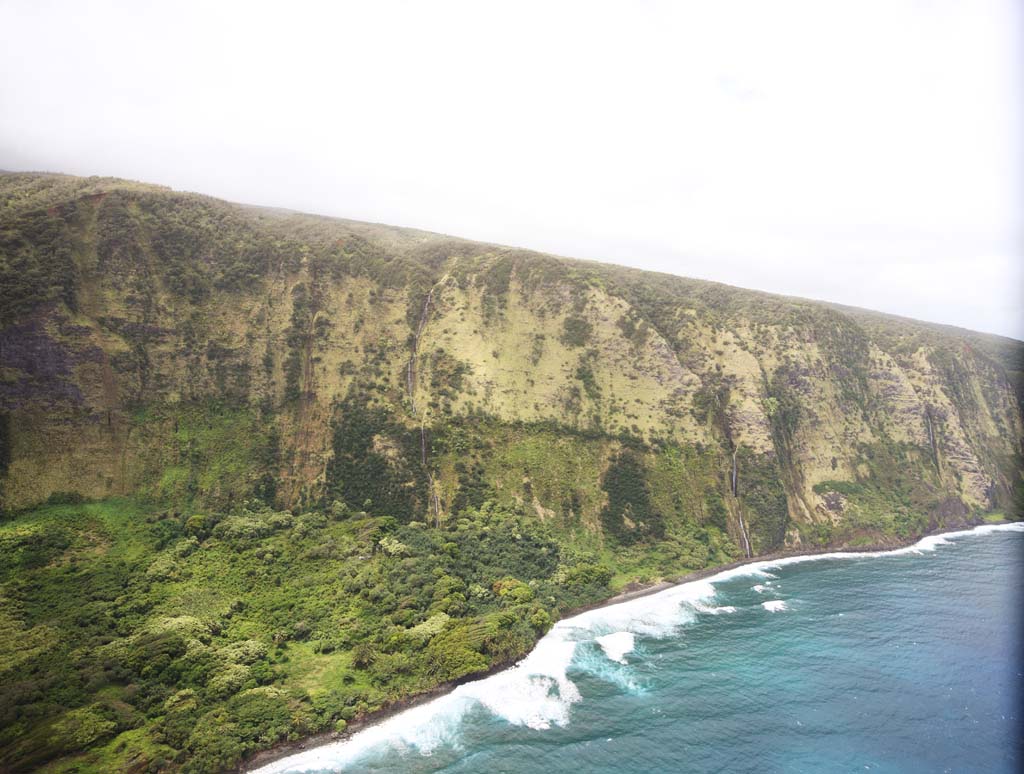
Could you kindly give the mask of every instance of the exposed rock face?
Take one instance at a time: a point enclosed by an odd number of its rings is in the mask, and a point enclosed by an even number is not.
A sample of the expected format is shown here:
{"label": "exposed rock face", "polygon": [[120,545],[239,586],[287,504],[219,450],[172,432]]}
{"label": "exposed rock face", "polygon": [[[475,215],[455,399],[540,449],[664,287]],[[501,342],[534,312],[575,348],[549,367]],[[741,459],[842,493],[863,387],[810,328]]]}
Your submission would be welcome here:
{"label": "exposed rock face", "polygon": [[[716,524],[757,553],[786,542],[844,542],[864,533],[919,529],[1009,505],[1020,478],[1022,424],[1019,394],[1021,343],[876,314],[387,227],[248,208],[125,181],[3,174],[0,178],[0,431],[0,495],[4,508],[26,507],[62,491],[97,497],[133,493],[171,500],[227,505],[256,495],[291,507],[332,498],[363,499],[398,516],[446,518],[475,497],[517,498],[544,519],[601,533],[617,524],[628,533],[641,523],[693,530]],[[609,514],[606,474],[626,448],[635,451],[659,520]]]}

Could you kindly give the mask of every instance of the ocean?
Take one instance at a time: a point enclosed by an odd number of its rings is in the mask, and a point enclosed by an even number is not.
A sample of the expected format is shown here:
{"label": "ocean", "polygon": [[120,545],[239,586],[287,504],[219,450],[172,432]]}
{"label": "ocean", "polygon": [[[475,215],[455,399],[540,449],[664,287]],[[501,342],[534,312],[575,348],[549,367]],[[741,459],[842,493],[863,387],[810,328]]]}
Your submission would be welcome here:
{"label": "ocean", "polygon": [[394,716],[343,741],[308,750],[259,769],[259,774],[294,772],[444,772],[449,773],[664,772],[1014,772],[1024,769],[1020,717],[1024,677],[1021,582],[1024,578],[1024,523],[931,536],[906,549],[872,554],[829,554],[753,564],[560,621],[519,665]]}

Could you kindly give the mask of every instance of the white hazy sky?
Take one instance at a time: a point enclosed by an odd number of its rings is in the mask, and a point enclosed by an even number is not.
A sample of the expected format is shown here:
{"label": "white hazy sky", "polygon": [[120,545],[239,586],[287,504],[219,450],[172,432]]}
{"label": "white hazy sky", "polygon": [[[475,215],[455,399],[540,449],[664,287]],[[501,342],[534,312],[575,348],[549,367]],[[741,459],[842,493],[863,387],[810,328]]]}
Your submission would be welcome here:
{"label": "white hazy sky", "polygon": [[714,2],[274,2],[67,2],[0,0],[0,168],[130,177],[240,201],[402,225],[856,305],[1023,338],[1024,233],[1022,6],[1015,0],[718,0]]}

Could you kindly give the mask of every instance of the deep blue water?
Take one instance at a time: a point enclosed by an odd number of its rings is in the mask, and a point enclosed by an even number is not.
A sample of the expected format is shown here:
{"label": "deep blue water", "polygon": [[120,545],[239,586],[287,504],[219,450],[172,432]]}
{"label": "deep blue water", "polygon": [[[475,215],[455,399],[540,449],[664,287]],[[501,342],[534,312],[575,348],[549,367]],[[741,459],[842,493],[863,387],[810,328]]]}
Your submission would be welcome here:
{"label": "deep blue water", "polygon": [[519,668],[467,685],[448,696],[404,713],[343,743],[284,760],[264,771],[483,772],[854,772],[1015,772],[1022,769],[1020,699],[1024,686],[1021,646],[1021,582],[1024,577],[1024,532],[1008,529],[927,539],[915,550],[879,556],[832,558],[743,570],[562,621]]}

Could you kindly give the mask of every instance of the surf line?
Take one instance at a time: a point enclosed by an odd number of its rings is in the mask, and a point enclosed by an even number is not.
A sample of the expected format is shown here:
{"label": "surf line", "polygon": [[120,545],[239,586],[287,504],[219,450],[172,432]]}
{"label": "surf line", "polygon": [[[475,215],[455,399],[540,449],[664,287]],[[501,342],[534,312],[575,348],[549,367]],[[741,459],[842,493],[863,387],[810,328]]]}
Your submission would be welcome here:
{"label": "surf line", "polygon": [[354,764],[360,756],[376,748],[416,749],[425,755],[445,742],[466,714],[477,705],[512,724],[541,730],[568,723],[570,706],[582,697],[566,673],[580,642],[595,642],[610,659],[622,663],[632,647],[636,635],[662,636],[694,619],[679,615],[685,604],[695,613],[709,611],[703,604],[715,596],[714,584],[740,577],[762,575],[768,570],[799,563],[835,559],[853,560],[928,553],[954,539],[1003,531],[1024,532],[1024,522],[985,525],[926,536],[907,546],[893,549],[799,554],[744,561],[710,574],[705,572],[671,585],[614,597],[605,603],[558,621],[525,658],[507,669],[457,686],[450,692],[401,711],[356,731],[351,736],[283,757],[265,765],[245,769],[251,774],[295,774],[343,769]]}

